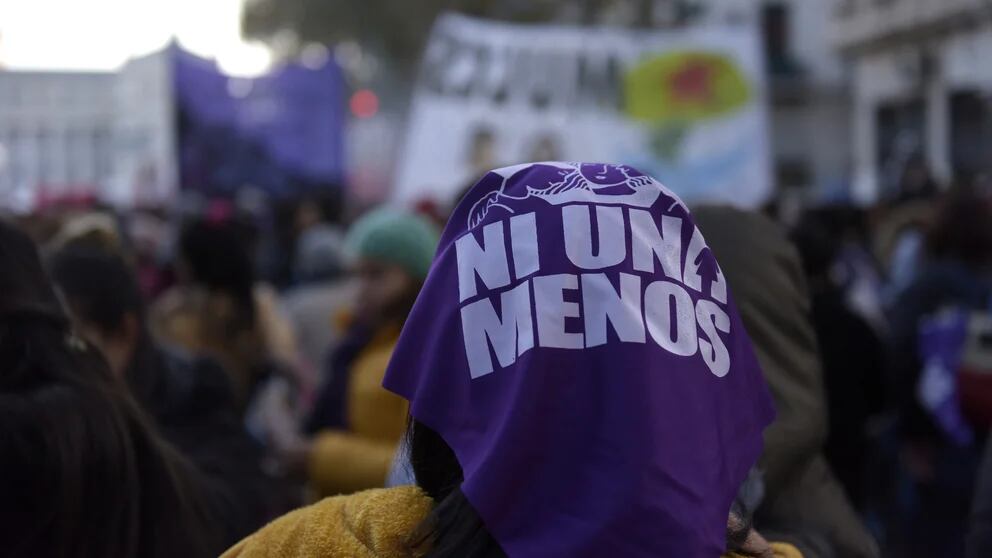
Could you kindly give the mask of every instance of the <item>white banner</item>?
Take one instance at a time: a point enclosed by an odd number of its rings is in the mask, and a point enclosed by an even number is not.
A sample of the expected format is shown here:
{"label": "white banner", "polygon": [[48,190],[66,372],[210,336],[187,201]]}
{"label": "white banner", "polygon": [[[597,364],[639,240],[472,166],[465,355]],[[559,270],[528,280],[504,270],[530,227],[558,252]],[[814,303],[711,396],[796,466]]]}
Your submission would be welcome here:
{"label": "white banner", "polygon": [[672,31],[632,31],[623,29],[517,25],[446,15],[436,24],[426,52],[413,104],[406,142],[398,170],[394,198],[405,203],[429,197],[447,203],[487,169],[526,162],[548,160],[624,163],[654,176],[690,202],[715,201],[756,208],[768,199],[772,189],[764,76],[758,36],[755,26],[703,27]]}

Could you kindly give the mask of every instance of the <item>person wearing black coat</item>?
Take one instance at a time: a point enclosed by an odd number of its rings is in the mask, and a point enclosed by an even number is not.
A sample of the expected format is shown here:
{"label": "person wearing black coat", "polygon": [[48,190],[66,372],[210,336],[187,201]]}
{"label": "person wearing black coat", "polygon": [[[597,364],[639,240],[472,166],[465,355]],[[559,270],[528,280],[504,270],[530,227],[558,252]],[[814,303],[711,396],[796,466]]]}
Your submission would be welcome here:
{"label": "person wearing black coat", "polygon": [[138,286],[126,263],[119,256],[87,248],[65,248],[50,259],[51,274],[80,332],[103,352],[115,374],[123,377],[133,396],[159,429],[165,439],[173,445],[195,466],[212,515],[223,527],[226,544],[232,544],[298,503],[286,482],[266,472],[264,450],[247,432],[237,408],[227,373],[211,360],[194,357],[157,345],[144,322],[144,306]]}

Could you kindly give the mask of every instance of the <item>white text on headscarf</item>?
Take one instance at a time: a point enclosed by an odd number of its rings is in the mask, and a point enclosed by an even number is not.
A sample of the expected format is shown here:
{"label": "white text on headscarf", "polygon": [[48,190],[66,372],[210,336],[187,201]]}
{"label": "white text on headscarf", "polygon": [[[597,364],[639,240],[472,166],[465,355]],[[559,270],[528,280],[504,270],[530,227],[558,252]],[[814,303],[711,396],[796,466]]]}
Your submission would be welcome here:
{"label": "white text on headscarf", "polygon": [[[481,229],[481,244],[472,232],[455,241],[460,303],[463,335],[471,376],[475,379],[495,371],[490,346],[500,368],[508,367],[533,347],[581,350],[607,344],[609,326],[622,343],[643,343],[651,341],[674,355],[687,358],[698,355],[715,376],[724,377],[730,370],[730,356],[721,334],[730,334],[730,319],[726,311],[727,287],[719,268],[705,293],[699,269],[706,243],[695,226],[687,243],[683,242],[683,219],[665,214],[657,222],[649,210],[602,205],[573,204],[561,206],[565,255],[574,267],[590,272],[536,275],[541,269],[541,249],[534,212],[516,215],[507,220],[490,223]],[[629,259],[633,273],[607,271]],[[583,331],[567,331],[566,319],[581,321]],[[479,282],[487,290],[479,294]],[[689,291],[697,294],[695,303]]]}

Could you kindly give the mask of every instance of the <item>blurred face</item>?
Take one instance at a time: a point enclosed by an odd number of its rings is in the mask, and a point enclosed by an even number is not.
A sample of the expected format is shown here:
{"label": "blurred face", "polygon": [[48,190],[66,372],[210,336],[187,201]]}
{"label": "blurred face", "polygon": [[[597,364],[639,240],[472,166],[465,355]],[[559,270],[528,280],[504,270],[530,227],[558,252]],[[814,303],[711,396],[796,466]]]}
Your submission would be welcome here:
{"label": "blurred face", "polygon": [[583,177],[590,182],[596,185],[603,186],[609,186],[622,184],[627,178],[619,168],[606,165],[594,164],[583,164],[580,169]]}
{"label": "blurred face", "polygon": [[94,346],[103,354],[115,376],[120,377],[124,376],[133,357],[137,342],[138,330],[137,318],[130,314],[125,317],[119,332],[106,332],[96,325],[84,320],[75,319],[74,323],[78,332],[86,341]]}
{"label": "blurred face", "polygon": [[297,210],[295,217],[294,224],[297,234],[301,233],[314,226],[320,224],[322,217],[320,208],[314,203],[308,201],[302,203]]}
{"label": "blurred face", "polygon": [[399,317],[404,311],[408,310],[407,306],[416,294],[418,283],[404,269],[396,265],[370,259],[360,259],[355,266],[355,274],[358,280],[358,293],[356,303],[356,312],[359,318],[372,324],[377,324],[390,319]]}

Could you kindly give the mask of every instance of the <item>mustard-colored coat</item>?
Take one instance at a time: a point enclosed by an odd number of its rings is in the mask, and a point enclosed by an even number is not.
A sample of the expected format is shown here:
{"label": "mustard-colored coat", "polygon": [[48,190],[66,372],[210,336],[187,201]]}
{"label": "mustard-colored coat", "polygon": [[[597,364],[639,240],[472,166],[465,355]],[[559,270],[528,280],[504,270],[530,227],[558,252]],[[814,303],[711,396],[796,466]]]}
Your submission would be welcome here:
{"label": "mustard-colored coat", "polygon": [[[417,487],[407,486],[389,489],[376,489],[345,496],[333,497],[290,513],[276,520],[228,550],[221,558],[418,558],[426,553],[426,549],[410,549],[406,539],[426,517],[433,507],[433,501]],[[792,546],[772,543],[776,558],[802,558],[801,554]]]}
{"label": "mustard-colored coat", "polygon": [[314,439],[308,463],[308,472],[311,486],[320,497],[349,493],[384,486],[399,441],[406,428],[408,408],[406,400],[382,388],[385,371],[399,336],[399,326],[382,329],[357,357],[349,370],[350,378],[345,399],[348,430],[330,430],[319,432]]}

